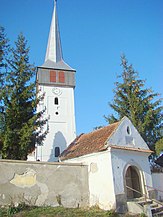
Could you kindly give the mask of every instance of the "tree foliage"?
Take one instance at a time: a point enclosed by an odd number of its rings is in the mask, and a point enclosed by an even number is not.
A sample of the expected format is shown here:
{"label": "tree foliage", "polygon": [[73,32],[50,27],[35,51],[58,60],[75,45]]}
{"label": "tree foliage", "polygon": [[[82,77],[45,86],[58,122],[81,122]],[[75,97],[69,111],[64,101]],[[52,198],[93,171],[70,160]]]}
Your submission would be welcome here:
{"label": "tree foliage", "polygon": [[9,48],[8,44],[8,40],[5,33],[5,29],[1,26],[0,27],[0,151],[2,148],[2,143],[3,145],[2,139],[2,135],[4,124],[4,116],[3,109],[4,111],[3,98],[3,94],[4,88],[3,90],[5,77],[6,67],[6,60],[8,52],[8,48]]}
{"label": "tree foliage", "polygon": [[116,88],[114,90],[114,97],[113,102],[109,103],[109,106],[114,110],[114,114],[110,115],[107,117],[105,116],[107,122],[112,123],[119,121],[122,117],[127,116],[131,121],[151,149],[154,150],[154,145],[158,140],[162,138],[162,132],[163,124],[162,126],[163,116],[162,111],[161,100],[158,93],[154,93],[151,88],[145,88],[145,81],[140,79],[138,72],[134,70],[133,66],[128,64],[126,57],[122,54],[121,61],[121,65],[123,70],[120,76],[118,76],[118,80],[115,84]]}
{"label": "tree foliage", "polygon": [[158,156],[162,153],[160,152],[163,152],[163,138],[162,138],[156,142],[155,147],[156,153]]}
{"label": "tree foliage", "polygon": [[[6,58],[8,51],[9,46],[8,45],[8,40],[6,36],[4,28],[1,25],[0,28],[0,86],[1,90],[3,88],[4,80],[4,76],[6,65]],[[1,101],[1,97],[0,99]]]}
{"label": "tree foliage", "polygon": [[27,42],[23,34],[20,34],[16,42],[15,43],[15,47],[10,49],[11,56],[8,62],[8,71],[5,76],[3,87],[4,90],[2,99],[3,101],[3,106],[4,124],[1,136],[3,142],[1,151],[3,158],[10,159],[26,160],[28,153],[32,152],[35,148],[35,144],[41,145],[43,140],[48,132],[45,129],[43,133],[43,127],[47,120],[44,120],[41,118],[44,111],[37,113],[36,109],[39,102],[42,98],[42,96],[36,98],[36,82],[34,78],[36,75],[36,68],[29,63],[29,49],[27,46]]}

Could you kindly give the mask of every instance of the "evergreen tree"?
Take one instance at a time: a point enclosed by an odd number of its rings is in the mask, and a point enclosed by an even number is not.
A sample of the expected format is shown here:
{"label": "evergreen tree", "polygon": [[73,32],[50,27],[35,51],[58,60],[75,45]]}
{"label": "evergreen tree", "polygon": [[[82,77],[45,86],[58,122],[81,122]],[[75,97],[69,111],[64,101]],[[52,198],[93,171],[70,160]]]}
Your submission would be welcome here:
{"label": "evergreen tree", "polygon": [[45,137],[47,132],[46,129],[43,133],[43,127],[47,120],[40,119],[44,111],[36,113],[36,109],[38,104],[42,97],[37,98],[36,87],[36,83],[34,77],[36,74],[36,68],[29,63],[29,49],[27,46],[27,42],[21,33],[15,43],[15,48],[11,48],[11,57],[8,63],[9,67],[9,71],[6,78],[6,82],[4,86],[5,92],[3,96],[4,103],[5,123],[3,141],[2,154],[3,158],[9,159],[26,160],[28,153],[32,152],[35,148],[35,144],[41,145],[42,141]]}
{"label": "evergreen tree", "polygon": [[114,110],[115,114],[110,115],[107,117],[105,116],[107,122],[112,123],[120,120],[122,117],[127,116],[131,121],[151,149],[154,150],[154,145],[158,140],[162,138],[162,127],[163,127],[162,123],[163,117],[161,103],[161,99],[158,99],[159,95],[151,90],[153,89],[145,88],[145,81],[140,79],[138,73],[133,69],[132,65],[129,65],[124,54],[121,58],[121,63],[123,70],[122,74],[117,78],[122,80],[115,83],[116,87],[114,91],[114,99],[112,103],[109,103],[110,107]]}
{"label": "evergreen tree", "polygon": [[156,153],[158,156],[162,153],[163,155],[163,136],[161,139],[156,142],[155,147]]}
{"label": "evergreen tree", "polygon": [[[3,27],[1,25],[0,27],[0,86],[1,90],[2,90],[4,82],[4,76],[6,65],[6,58],[8,51],[8,39],[6,37],[5,31]],[[2,100],[2,95],[0,94],[1,97],[0,100]]]}
{"label": "evergreen tree", "polygon": [[7,67],[6,60],[8,52],[9,47],[8,42],[8,40],[6,36],[4,28],[1,25],[0,28],[0,150],[2,149],[3,141],[2,136],[3,138],[4,121],[4,114],[3,95],[3,90],[5,77],[6,67]]}

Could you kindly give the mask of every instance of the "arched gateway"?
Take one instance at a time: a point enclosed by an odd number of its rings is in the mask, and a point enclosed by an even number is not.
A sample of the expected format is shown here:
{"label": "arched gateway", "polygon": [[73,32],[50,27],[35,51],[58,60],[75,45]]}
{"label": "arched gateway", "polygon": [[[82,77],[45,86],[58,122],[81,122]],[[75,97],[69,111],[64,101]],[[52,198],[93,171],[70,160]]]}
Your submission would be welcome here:
{"label": "arched gateway", "polygon": [[129,166],[126,172],[125,177],[126,189],[126,193],[127,199],[131,199],[138,198],[142,196],[142,188],[140,176],[140,172],[138,168],[134,166]]}

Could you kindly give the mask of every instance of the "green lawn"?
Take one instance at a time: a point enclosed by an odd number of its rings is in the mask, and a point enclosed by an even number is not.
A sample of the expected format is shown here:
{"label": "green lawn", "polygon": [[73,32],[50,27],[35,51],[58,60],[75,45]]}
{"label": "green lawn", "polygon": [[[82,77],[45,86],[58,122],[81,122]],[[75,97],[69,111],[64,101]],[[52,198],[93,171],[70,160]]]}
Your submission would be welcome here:
{"label": "green lawn", "polygon": [[[51,207],[33,207],[35,208],[25,207],[14,208],[10,207],[12,208],[5,209],[0,208],[0,217],[119,217],[119,215],[113,211],[104,211],[97,208],[83,209],[78,208],[74,209],[70,208],[56,207],[55,208]],[[129,217],[129,215],[125,215],[123,216],[128,216]]]}

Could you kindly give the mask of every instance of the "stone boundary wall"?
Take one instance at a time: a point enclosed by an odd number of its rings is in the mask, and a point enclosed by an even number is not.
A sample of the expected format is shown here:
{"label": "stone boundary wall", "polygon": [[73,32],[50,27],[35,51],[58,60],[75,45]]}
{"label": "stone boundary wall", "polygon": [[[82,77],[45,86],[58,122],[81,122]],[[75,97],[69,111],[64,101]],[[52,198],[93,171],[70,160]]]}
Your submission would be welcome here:
{"label": "stone boundary wall", "polygon": [[89,206],[89,198],[88,175],[88,169],[86,165],[79,164],[73,163],[58,163],[36,162],[20,161],[4,160],[0,160],[0,205],[2,206],[10,204],[16,204],[25,202],[26,204],[40,206],[55,206],[62,205],[65,207],[84,207]]}
{"label": "stone boundary wall", "polygon": [[163,173],[152,173],[153,187],[157,193],[156,198],[158,200],[163,201]]}

